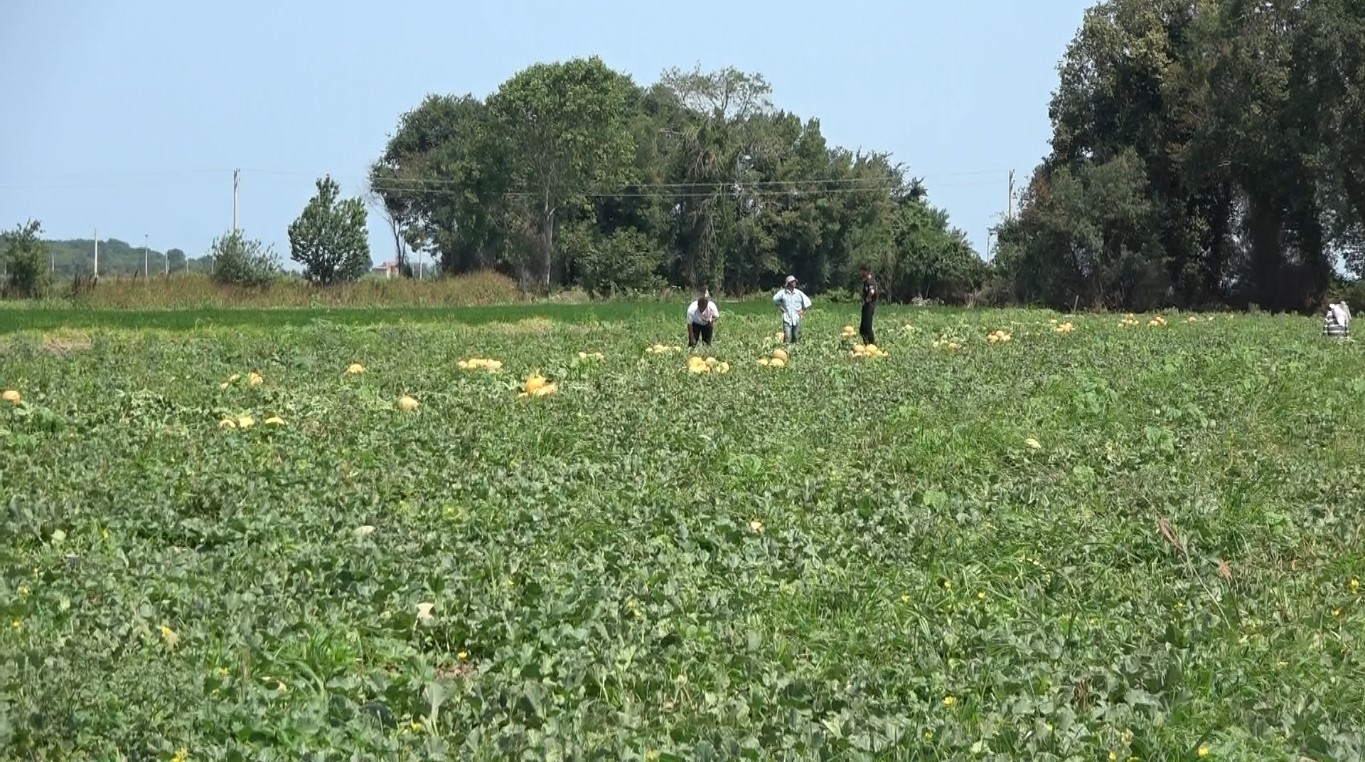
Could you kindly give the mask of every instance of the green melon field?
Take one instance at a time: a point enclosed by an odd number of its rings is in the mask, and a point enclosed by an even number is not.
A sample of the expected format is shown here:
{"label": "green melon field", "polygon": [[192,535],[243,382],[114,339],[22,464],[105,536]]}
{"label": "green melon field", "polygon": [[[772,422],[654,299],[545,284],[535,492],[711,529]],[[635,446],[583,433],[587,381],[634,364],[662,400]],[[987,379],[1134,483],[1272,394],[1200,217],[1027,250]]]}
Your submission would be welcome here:
{"label": "green melon field", "polygon": [[[1365,754],[1365,617],[1357,578],[1365,575],[1365,363],[1358,345],[1325,340],[1315,319],[1261,316],[1065,316],[1042,312],[885,309],[878,316],[883,357],[854,358],[841,329],[857,308],[817,308],[784,368],[758,364],[776,348],[777,314],[761,305],[723,316],[713,353],[730,371],[690,372],[686,352],[646,350],[684,344],[682,309],[604,313],[593,318],[401,319],[402,312],[328,322],[88,326],[55,334],[35,323],[0,336],[0,387],[20,396],[0,405],[0,606],[0,758],[19,760],[431,760],[586,759],[1344,760]],[[520,396],[536,373],[554,392]],[[497,371],[459,367],[473,357],[501,362]]]}

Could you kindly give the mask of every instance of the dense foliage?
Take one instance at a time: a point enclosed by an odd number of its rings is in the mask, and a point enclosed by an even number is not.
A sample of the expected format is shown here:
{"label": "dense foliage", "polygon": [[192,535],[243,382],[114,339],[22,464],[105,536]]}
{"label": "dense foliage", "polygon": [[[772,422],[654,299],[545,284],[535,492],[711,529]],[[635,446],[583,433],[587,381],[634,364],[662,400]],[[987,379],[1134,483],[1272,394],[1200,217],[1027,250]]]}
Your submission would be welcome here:
{"label": "dense foliage", "polygon": [[34,220],[30,221],[0,235],[0,263],[3,267],[3,278],[0,282],[0,295],[24,298],[39,298],[45,295],[51,284],[50,266],[40,236],[41,224]]}
{"label": "dense foliage", "polygon": [[[1363,461],[1360,360],[1356,345],[1324,341],[1312,319],[1052,317],[1045,313],[882,310],[878,329],[888,357],[853,358],[839,328],[857,320],[819,301],[785,368],[757,364],[773,350],[777,315],[723,305],[715,352],[731,370],[693,373],[684,353],[645,349],[682,343],[681,306],[648,315],[616,306],[560,309],[563,320],[517,319],[511,309],[472,312],[501,322],[404,324],[380,310],[368,326],[234,327],[7,338],[0,360],[0,389],[21,395],[0,408],[0,758],[20,759],[246,759],[903,759],[1355,759],[1365,752],[1365,684],[1360,680]],[[536,370],[557,389],[547,397],[518,397]]]}
{"label": "dense foliage", "polygon": [[340,186],[329,175],[316,181],[316,193],[288,229],[292,259],[302,265],[304,278],[316,284],[329,285],[355,281],[368,272],[373,265],[369,248],[366,205],[361,198],[340,199]]}
{"label": "dense foliage", "polygon": [[1365,265],[1365,143],[1356,134],[1365,122],[1365,5],[1353,1],[1107,0],[1090,9],[1059,67],[1060,82],[1050,104],[1052,148],[1021,196],[1020,213],[1000,226],[993,273],[886,154],[855,155],[826,145],[817,122],[774,109],[763,77],[736,71],[667,71],[654,86],[640,88],[594,59],[530,67],[489,98],[432,96],[403,117],[370,179],[409,244],[435,252],[450,272],[494,265],[539,285],[578,283],[606,293],[662,281],[685,286],[710,285],[736,294],[772,285],[781,273],[796,272],[814,292],[847,286],[855,262],[873,262],[891,299],[962,297],[990,279],[995,301],[1129,309],[1255,304],[1270,310],[1314,310],[1337,279],[1337,268],[1361,275]]}
{"label": "dense foliage", "polygon": [[1002,287],[1015,299],[1069,308],[1074,304],[1139,309],[1161,304],[1194,307],[1220,303],[1293,311],[1317,307],[1340,265],[1359,276],[1365,266],[1365,143],[1359,136],[1365,116],[1365,4],[1351,0],[1106,0],[1090,10],[1060,65],[1060,84],[1051,101],[1052,149],[1026,189],[1019,216],[1001,228],[997,258]]}
{"label": "dense foliage", "polygon": [[211,278],[218,284],[232,286],[259,287],[268,285],[281,274],[282,270],[279,258],[272,248],[255,239],[246,238],[240,231],[233,231],[215,240],[210,248],[209,256],[212,262]]}
{"label": "dense foliage", "polygon": [[496,266],[535,290],[573,284],[604,295],[651,288],[661,283],[737,294],[770,287],[794,272],[811,292],[851,287],[860,261],[872,262],[885,276],[884,291],[893,298],[959,298],[980,286],[986,274],[984,264],[943,212],[928,205],[925,189],[882,153],[860,154],[827,145],[817,122],[774,108],[768,83],[760,76],[729,69],[713,72],[669,70],[653,86],[641,87],[595,58],[532,66],[511,78],[489,97],[432,95],[405,115],[371,172],[371,186],[409,245],[432,252],[451,274]]}

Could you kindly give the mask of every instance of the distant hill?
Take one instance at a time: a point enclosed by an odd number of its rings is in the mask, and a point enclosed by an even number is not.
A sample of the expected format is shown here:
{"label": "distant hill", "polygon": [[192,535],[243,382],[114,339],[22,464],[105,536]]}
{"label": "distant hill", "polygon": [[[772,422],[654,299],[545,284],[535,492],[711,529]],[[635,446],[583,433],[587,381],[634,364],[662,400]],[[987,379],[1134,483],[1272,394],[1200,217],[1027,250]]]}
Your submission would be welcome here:
{"label": "distant hill", "polygon": [[[93,239],[74,239],[70,240],[43,240],[56,277],[73,277],[78,274],[91,274],[93,270],[95,250]],[[144,264],[144,253],[142,248],[114,238],[99,241],[99,274],[103,277],[141,275]],[[164,252],[149,249],[147,253],[148,268],[154,276],[166,272],[167,257],[172,272],[189,272],[209,272],[210,260],[206,257],[187,259],[185,253],[176,247]],[[0,254],[4,245],[0,244]]]}

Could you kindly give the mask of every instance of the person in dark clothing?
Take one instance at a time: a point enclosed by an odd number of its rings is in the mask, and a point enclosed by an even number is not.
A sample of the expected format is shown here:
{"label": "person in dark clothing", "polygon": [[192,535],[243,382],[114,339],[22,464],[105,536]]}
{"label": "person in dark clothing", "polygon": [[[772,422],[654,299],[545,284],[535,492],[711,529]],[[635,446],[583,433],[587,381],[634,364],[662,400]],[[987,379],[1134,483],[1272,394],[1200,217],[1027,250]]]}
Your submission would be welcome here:
{"label": "person in dark clothing", "polygon": [[863,276],[862,294],[861,317],[859,332],[864,344],[875,344],[875,337],[873,325],[874,315],[878,297],[878,288],[869,266],[865,264],[860,268]]}

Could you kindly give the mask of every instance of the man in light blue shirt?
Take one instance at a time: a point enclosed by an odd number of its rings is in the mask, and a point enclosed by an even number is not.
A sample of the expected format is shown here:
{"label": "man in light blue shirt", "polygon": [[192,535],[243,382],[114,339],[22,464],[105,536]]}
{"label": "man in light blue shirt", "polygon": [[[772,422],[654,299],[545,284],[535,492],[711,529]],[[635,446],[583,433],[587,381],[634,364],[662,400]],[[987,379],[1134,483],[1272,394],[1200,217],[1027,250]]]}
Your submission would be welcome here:
{"label": "man in light blue shirt", "polygon": [[811,301],[807,295],[796,287],[796,277],[789,275],[785,281],[784,287],[777,292],[773,298],[774,303],[782,314],[784,339],[789,344],[798,342],[800,330],[800,323],[805,311],[811,307]]}

